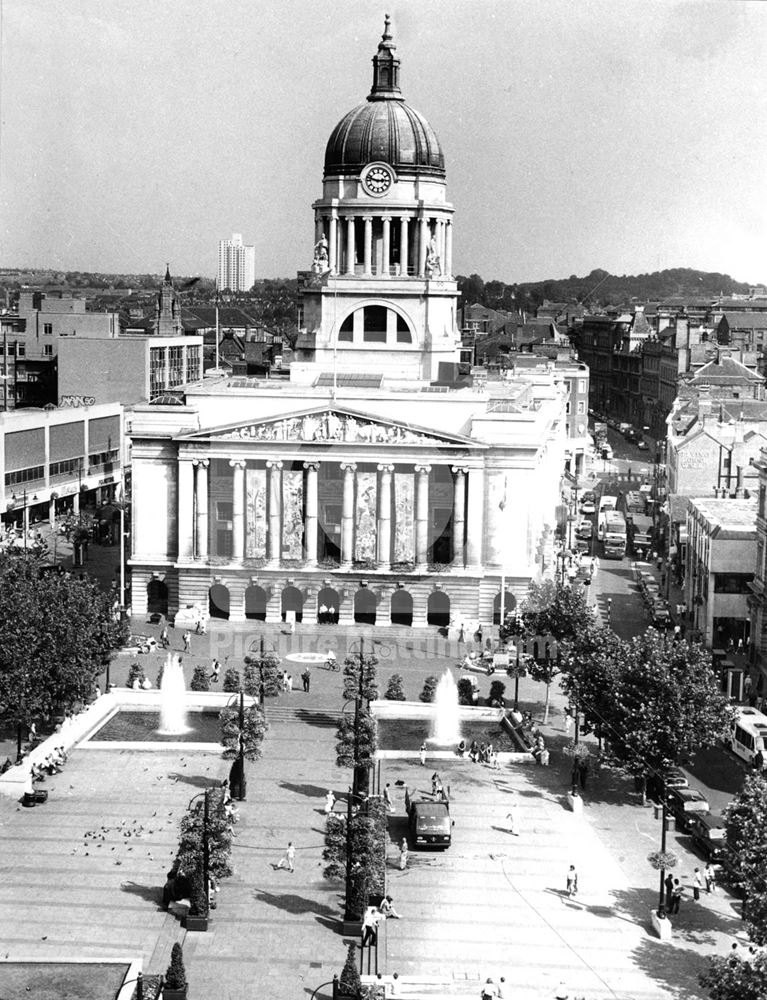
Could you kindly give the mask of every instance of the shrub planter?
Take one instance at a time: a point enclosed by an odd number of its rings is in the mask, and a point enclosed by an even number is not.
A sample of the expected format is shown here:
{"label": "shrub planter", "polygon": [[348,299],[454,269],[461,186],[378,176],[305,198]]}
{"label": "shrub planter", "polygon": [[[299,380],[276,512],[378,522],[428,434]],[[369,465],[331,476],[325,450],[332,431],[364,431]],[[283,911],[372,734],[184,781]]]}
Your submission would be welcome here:
{"label": "shrub planter", "polygon": [[185,926],[188,931],[196,931],[200,932],[207,931],[209,918],[206,916],[187,914],[185,921]]}
{"label": "shrub planter", "polygon": [[362,933],[362,920],[353,921],[342,920],[342,932],[344,936],[350,936],[361,937]]}
{"label": "shrub planter", "polygon": [[179,989],[170,988],[164,985],[162,995],[163,1000],[187,1000],[187,987]]}

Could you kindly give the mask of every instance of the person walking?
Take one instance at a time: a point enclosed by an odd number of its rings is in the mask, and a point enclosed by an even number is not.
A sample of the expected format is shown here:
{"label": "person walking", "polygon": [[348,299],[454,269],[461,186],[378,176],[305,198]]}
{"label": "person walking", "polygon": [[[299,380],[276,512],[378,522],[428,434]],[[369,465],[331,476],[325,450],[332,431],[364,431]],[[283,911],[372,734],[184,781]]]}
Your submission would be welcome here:
{"label": "person walking", "polygon": [[424,766],[426,765],[426,755],[427,747],[425,742],[422,743],[419,749],[419,757],[421,765]]}
{"label": "person walking", "polygon": [[333,810],[336,799],[332,790],[328,790],[326,794],[326,800],[324,808],[325,814],[330,814]]}
{"label": "person walking", "polygon": [[363,948],[368,944],[375,944],[377,940],[377,936],[378,926],[383,916],[378,908],[374,906],[368,906],[363,916],[362,927],[362,939],[361,944]]}
{"label": "person walking", "polygon": [[403,871],[407,868],[408,856],[408,845],[407,840],[404,836],[400,845],[399,869]]}
{"label": "person walking", "polygon": [[218,659],[214,658],[212,662],[212,671],[208,679],[214,683],[218,682],[220,675],[220,671],[221,667]]}
{"label": "person walking", "polygon": [[[516,800],[512,798],[509,804],[509,811],[507,814],[506,818],[509,824],[509,831],[513,836],[520,836],[519,821],[519,817]],[[511,792],[510,795],[514,796],[515,792]]]}
{"label": "person walking", "polygon": [[481,994],[481,1000],[496,1000],[498,993],[496,986],[492,978],[488,977],[482,987]]}
{"label": "person walking", "polygon": [[191,635],[188,630],[183,633],[182,639],[184,646],[184,653],[191,653]]}
{"label": "person walking", "polygon": [[385,788],[384,786],[383,796],[386,810],[390,812],[394,811],[393,801],[391,795],[391,788],[390,783],[386,783]]}
{"label": "person walking", "polygon": [[664,879],[666,908],[671,913],[672,900],[674,884],[674,880],[672,875],[669,872]]}
{"label": "person walking", "polygon": [[569,735],[573,722],[572,711],[571,707],[567,706],[564,711],[563,721],[565,734]]}
{"label": "person walking", "polygon": [[716,874],[714,868],[709,861],[705,866],[703,874],[706,890],[708,894],[715,893],[716,891]]}
{"label": "person walking", "polygon": [[695,901],[700,901],[700,891],[703,886],[703,880],[699,868],[695,866],[693,874],[693,897]]}
{"label": "person walking", "polygon": [[169,637],[168,630],[166,625],[164,625],[160,635],[160,643],[163,648],[167,649],[169,646]]}
{"label": "person walking", "polygon": [[680,911],[680,905],[684,889],[679,879],[674,879],[673,889],[671,899],[671,905],[669,909],[669,913],[674,914],[678,914]]}
{"label": "person walking", "polygon": [[311,674],[309,667],[307,667],[302,674],[302,678],[303,688],[304,692],[309,693],[310,690]]}
{"label": "person walking", "polygon": [[578,876],[574,865],[570,864],[566,879],[566,889],[568,897],[572,898],[577,894],[578,888]]}
{"label": "person walking", "polygon": [[295,848],[292,842],[289,842],[283,856],[277,864],[277,869],[281,869],[285,866],[292,873],[294,869]]}

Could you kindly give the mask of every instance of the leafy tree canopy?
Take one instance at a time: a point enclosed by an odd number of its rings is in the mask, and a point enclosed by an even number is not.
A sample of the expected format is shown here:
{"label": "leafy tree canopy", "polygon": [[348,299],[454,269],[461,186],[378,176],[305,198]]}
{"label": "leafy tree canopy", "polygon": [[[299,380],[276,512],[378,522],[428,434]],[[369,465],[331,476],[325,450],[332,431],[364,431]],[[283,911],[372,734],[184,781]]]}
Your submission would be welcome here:
{"label": "leafy tree canopy", "polygon": [[223,753],[224,758],[232,760],[238,756],[241,738],[244,757],[251,762],[261,758],[263,740],[268,729],[268,723],[263,711],[256,703],[244,707],[242,728],[240,724],[240,711],[238,706],[227,706],[220,713],[222,732],[221,741],[225,749]]}
{"label": "leafy tree canopy", "polygon": [[724,813],[728,847],[731,851],[737,880],[743,887],[746,900],[746,921],[751,938],[762,946],[767,942],[767,779],[762,773],[747,776],[741,791],[730,801]]}
{"label": "leafy tree canopy", "polygon": [[37,718],[46,717],[91,699],[96,680],[108,662],[113,650],[127,640],[126,628],[114,618],[113,598],[92,582],[54,574],[39,575],[39,561],[19,556],[0,555],[0,711],[17,725],[27,725]]}
{"label": "leafy tree canopy", "polygon": [[725,956],[716,956],[710,959],[710,966],[699,978],[700,985],[708,990],[711,1000],[767,1000],[767,955],[760,953],[752,954],[740,948]]}

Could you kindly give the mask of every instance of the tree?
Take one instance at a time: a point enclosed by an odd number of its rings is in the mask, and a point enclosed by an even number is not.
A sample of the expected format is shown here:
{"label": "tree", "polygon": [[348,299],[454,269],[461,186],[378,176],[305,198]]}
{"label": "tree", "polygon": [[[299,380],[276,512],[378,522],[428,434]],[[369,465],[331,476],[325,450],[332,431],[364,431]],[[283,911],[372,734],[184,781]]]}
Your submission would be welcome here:
{"label": "tree", "polygon": [[187,981],[184,964],[182,946],[179,942],[175,942],[172,947],[170,962],[165,975],[165,985],[174,990],[183,990],[187,985]]}
{"label": "tree", "polygon": [[767,996],[767,955],[761,951],[756,953],[739,948],[724,956],[716,956],[709,959],[709,968],[698,977],[702,987],[708,990],[711,1000],[765,1000]]}
{"label": "tree", "polygon": [[[509,624],[513,634],[520,634],[530,648],[538,644],[537,656],[532,657],[528,664],[528,670],[533,679],[546,685],[544,724],[548,720],[551,685],[561,670],[561,654],[559,644],[574,639],[595,623],[594,611],[589,607],[582,590],[565,585],[558,581],[547,580],[541,583],[532,582],[518,615]],[[556,644],[556,648],[551,646],[551,639]]]}
{"label": "tree", "polygon": [[355,1000],[360,1000],[362,993],[362,985],[360,975],[357,966],[357,947],[356,943],[350,943],[348,946],[346,961],[342,971],[339,984],[341,996]]}
{"label": "tree", "polygon": [[[360,693],[366,701],[378,699],[377,669],[378,659],[374,655],[365,653],[362,645],[362,652],[354,654],[349,654],[344,661],[343,680],[343,698],[348,701],[359,697]],[[362,683],[360,692],[360,671],[362,675]]]}
{"label": "tree", "polygon": [[419,697],[422,702],[431,703],[435,701],[435,695],[438,684],[438,678],[432,675],[425,677],[424,685]]}
{"label": "tree", "polygon": [[742,886],[746,902],[745,917],[750,937],[759,945],[767,943],[767,869],[767,779],[761,772],[747,776],[742,789],[734,797],[724,811],[728,847],[733,864],[735,879]]}
{"label": "tree", "polygon": [[260,697],[260,690],[263,683],[265,696],[276,696],[282,691],[282,685],[279,656],[272,650],[262,650],[253,656],[246,656],[244,660],[245,667],[243,673],[243,688],[245,693],[253,697]]}
{"label": "tree", "polygon": [[402,674],[394,674],[390,677],[384,698],[388,700],[405,701],[407,700],[403,687],[404,681]]}
{"label": "tree", "polygon": [[490,705],[498,704],[500,707],[504,707],[505,683],[499,680],[495,680],[491,682],[488,700]]}
{"label": "tree", "polygon": [[221,741],[224,747],[223,755],[225,759],[231,760],[237,757],[241,747],[244,758],[251,762],[260,759],[262,752],[262,744],[269,726],[264,713],[258,704],[245,705],[243,716],[243,724],[240,728],[240,711],[238,706],[227,706],[220,712],[221,732]]}
{"label": "tree", "polygon": [[457,688],[458,700],[460,705],[469,706],[473,705],[474,701],[474,690],[472,682],[469,677],[461,677],[458,681]]}
{"label": "tree", "polygon": [[223,683],[223,691],[227,693],[238,693],[241,687],[241,682],[240,673],[236,668],[230,667],[225,671]]}
{"label": "tree", "polygon": [[209,691],[210,685],[205,666],[197,665],[194,669],[192,678],[190,684],[190,689],[194,691]]}
{"label": "tree", "polygon": [[[208,820],[207,825],[208,867],[209,873],[217,879],[232,875],[231,858],[232,828],[224,806],[224,794],[222,788],[210,788],[208,792]],[[179,869],[191,875],[203,869],[204,845],[204,805],[201,798],[195,798],[181,821],[177,864]]]}
{"label": "tree", "polygon": [[562,671],[561,688],[568,696],[576,711],[583,714],[584,720],[583,733],[595,732],[601,744],[606,724],[610,717],[618,673],[618,667],[623,657],[623,642],[612,629],[594,621],[573,639],[563,641],[560,648],[560,664]]}
{"label": "tree", "polygon": [[658,773],[699,749],[713,744],[725,734],[733,715],[729,702],[720,691],[709,653],[700,645],[682,640],[670,642],[655,629],[649,628],[640,636],[620,645],[621,658],[605,725],[608,753],[624,769],[645,784],[649,773]]}
{"label": "tree", "polygon": [[48,717],[92,700],[97,678],[109,662],[113,650],[127,641],[127,630],[114,616],[113,597],[88,580],[39,572],[39,563],[35,558],[0,554],[0,713],[17,727],[19,750],[22,732],[35,719]]}
{"label": "tree", "polygon": [[143,667],[137,660],[130,665],[127,681],[127,687],[132,689],[137,681],[140,686],[145,681],[145,672]]}

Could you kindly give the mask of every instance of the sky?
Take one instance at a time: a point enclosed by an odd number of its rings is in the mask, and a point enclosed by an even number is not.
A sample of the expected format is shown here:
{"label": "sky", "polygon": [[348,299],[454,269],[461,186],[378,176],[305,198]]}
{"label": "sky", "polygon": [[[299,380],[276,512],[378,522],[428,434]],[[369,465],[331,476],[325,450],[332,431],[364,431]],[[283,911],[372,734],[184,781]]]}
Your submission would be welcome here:
{"label": "sky", "polygon": [[257,277],[289,276],[310,266],[314,239],[312,202],[320,196],[325,144],[338,119],[367,96],[385,11],[391,13],[404,97],[432,123],[445,152],[449,200],[455,207],[454,270],[510,282],[585,274],[598,267],[620,276],[680,266],[728,273],[739,281],[767,283],[767,3],[735,0],[427,0],[372,3],[368,0],[107,0],[0,0],[0,266],[117,272],[160,272],[169,261],[172,273],[215,275],[218,240],[237,232],[256,247]]}

